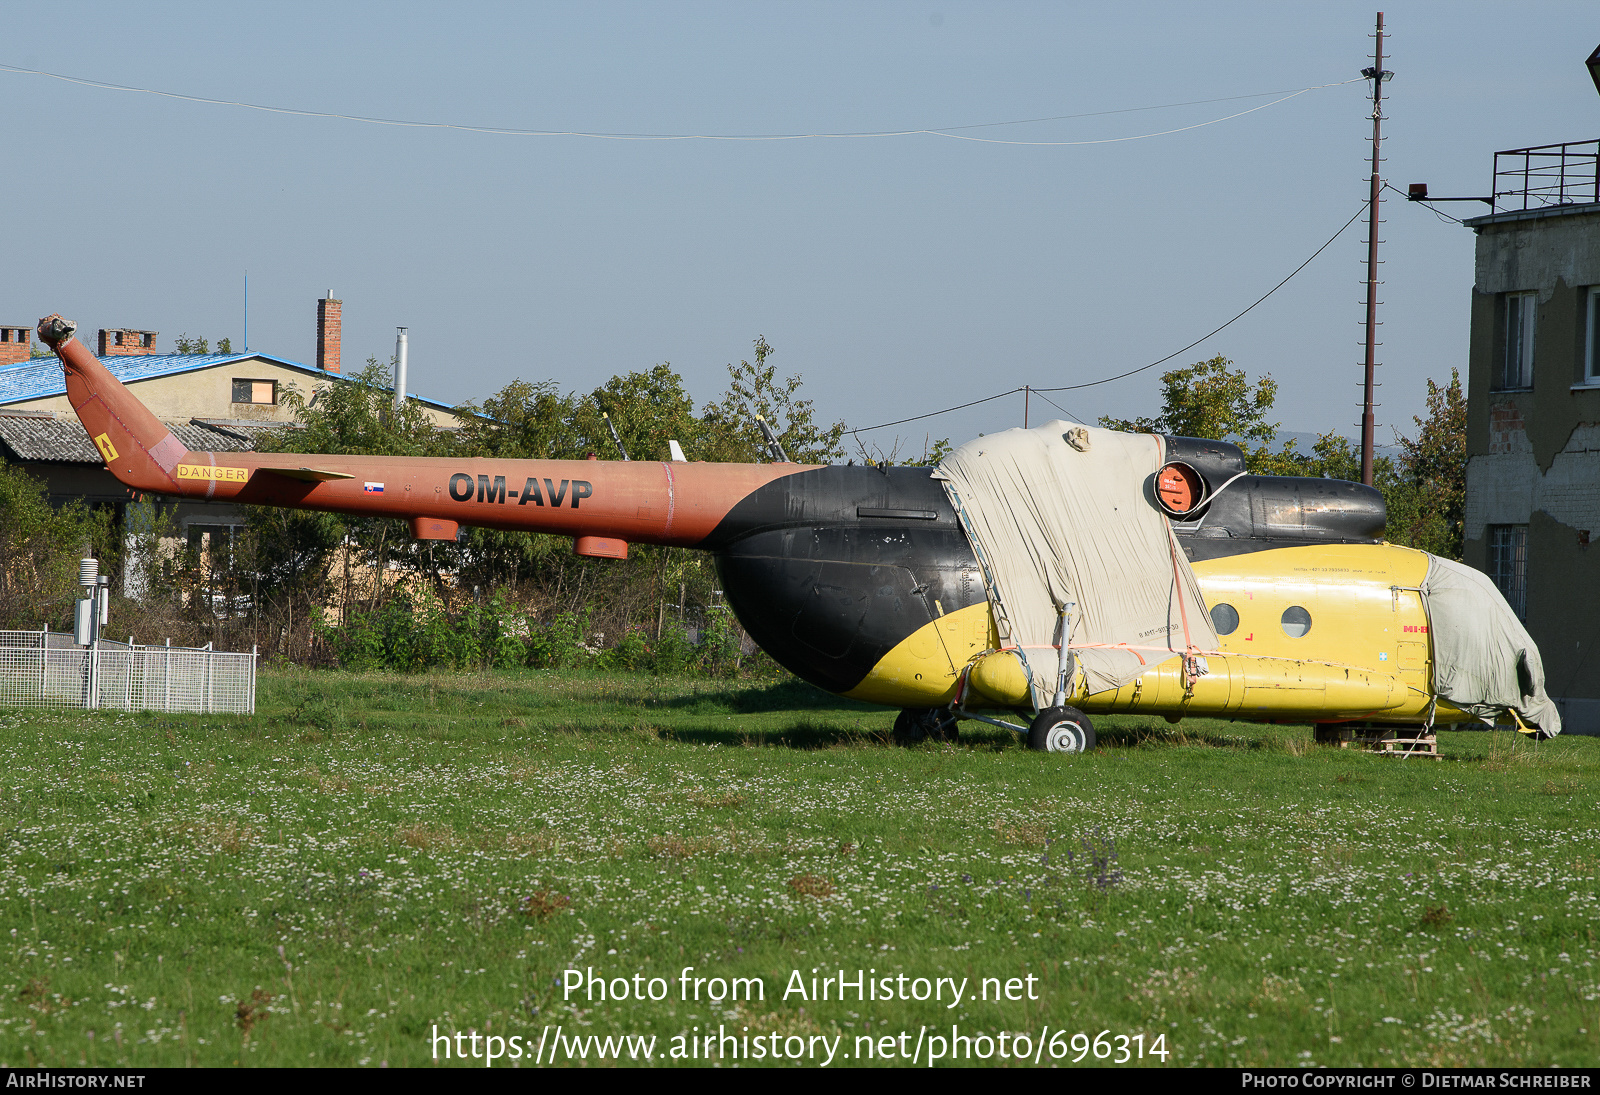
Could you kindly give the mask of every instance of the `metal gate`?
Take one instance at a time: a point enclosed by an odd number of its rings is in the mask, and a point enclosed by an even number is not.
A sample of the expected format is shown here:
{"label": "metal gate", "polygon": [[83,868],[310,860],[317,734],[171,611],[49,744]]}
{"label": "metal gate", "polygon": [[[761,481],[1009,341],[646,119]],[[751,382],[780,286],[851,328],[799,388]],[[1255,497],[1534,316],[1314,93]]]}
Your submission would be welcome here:
{"label": "metal gate", "polygon": [[95,708],[205,713],[254,713],[256,654],[164,646],[138,646],[100,639],[88,647],[74,645],[70,633],[0,631],[0,707]]}

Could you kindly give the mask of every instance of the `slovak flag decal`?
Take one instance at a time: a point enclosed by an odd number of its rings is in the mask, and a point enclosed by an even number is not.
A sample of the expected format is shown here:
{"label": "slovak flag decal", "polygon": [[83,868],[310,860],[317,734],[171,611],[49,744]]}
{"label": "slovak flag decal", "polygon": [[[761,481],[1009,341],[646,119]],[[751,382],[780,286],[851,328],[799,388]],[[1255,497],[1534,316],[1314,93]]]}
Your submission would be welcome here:
{"label": "slovak flag decal", "polygon": [[364,492],[369,493],[384,493],[384,483],[380,482],[364,482]]}

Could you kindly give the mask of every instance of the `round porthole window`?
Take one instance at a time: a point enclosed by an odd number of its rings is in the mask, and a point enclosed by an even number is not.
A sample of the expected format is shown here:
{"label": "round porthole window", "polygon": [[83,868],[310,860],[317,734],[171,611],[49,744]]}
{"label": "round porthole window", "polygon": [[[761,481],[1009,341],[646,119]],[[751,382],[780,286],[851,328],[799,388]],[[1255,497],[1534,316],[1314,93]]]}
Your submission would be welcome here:
{"label": "round porthole window", "polygon": [[1306,635],[1310,631],[1312,620],[1306,609],[1298,606],[1291,606],[1284,611],[1281,618],[1281,623],[1284,631],[1289,637],[1296,638]]}
{"label": "round porthole window", "polygon": [[1241,620],[1237,611],[1231,604],[1219,603],[1211,609],[1210,614],[1216,633],[1220,636],[1226,636],[1236,631]]}

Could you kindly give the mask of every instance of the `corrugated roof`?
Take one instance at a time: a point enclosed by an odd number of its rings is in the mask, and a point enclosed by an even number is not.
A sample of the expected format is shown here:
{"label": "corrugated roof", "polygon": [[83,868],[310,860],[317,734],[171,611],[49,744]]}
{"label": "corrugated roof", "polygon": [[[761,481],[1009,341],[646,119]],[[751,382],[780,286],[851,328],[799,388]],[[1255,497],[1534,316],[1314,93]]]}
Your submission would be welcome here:
{"label": "corrugated roof", "polygon": [[[124,384],[204,369],[245,360],[259,359],[321,377],[329,375],[322,371],[270,355],[253,352],[232,354],[175,355],[112,355],[98,358]],[[0,405],[65,394],[64,370],[54,356],[36,359],[0,371]]]}
{"label": "corrugated roof", "polygon": [[[0,441],[16,460],[91,464],[98,465],[104,462],[80,422],[75,419],[46,418],[34,415],[7,414],[0,409]],[[237,452],[253,451],[258,438],[266,431],[283,428],[283,424],[207,424],[192,422],[165,422],[184,446],[192,451]]]}
{"label": "corrugated roof", "polygon": [[[97,358],[116,378],[126,384],[206,369],[247,360],[258,360],[299,371],[318,379],[335,380],[348,378],[259,351],[233,354],[112,355]],[[53,355],[0,370],[0,406],[66,394],[64,371]],[[454,409],[448,404],[407,392],[407,398],[447,411]]]}

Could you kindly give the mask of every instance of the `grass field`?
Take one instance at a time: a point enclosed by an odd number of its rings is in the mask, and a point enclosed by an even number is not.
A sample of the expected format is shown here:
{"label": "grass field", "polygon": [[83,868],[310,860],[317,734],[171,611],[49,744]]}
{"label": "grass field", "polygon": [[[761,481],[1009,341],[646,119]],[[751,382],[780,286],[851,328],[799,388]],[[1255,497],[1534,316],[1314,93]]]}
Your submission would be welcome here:
{"label": "grass field", "polygon": [[[1443,733],[1443,762],[1389,759],[1311,746],[1309,729],[1206,721],[1100,719],[1101,749],[1079,758],[1031,754],[1000,731],[979,729],[958,744],[896,749],[885,742],[893,713],[848,704],[796,683],[759,686],[574,672],[412,676],[263,672],[256,717],[0,712],[5,788],[0,810],[0,1064],[407,1065],[433,1063],[432,1034],[475,1031],[567,1064],[573,1037],[653,1034],[656,1063],[711,1028],[819,1064],[835,1037],[835,1065],[860,1063],[865,1044],[924,1065],[941,1038],[963,1064],[961,1035],[974,1064],[1010,1064],[995,1036],[1024,1031],[1040,1063],[1129,1061],[1132,1065],[1594,1065],[1600,1057],[1600,826],[1596,819],[1600,739],[1559,739],[1538,746],[1496,733]],[[812,970],[890,980],[894,994],[939,986],[939,1000],[783,999],[797,969],[810,995]],[[663,1001],[564,999],[567,968],[662,983]],[[764,1000],[681,1000],[684,966],[697,978],[761,978]],[[977,999],[985,978],[1012,983],[1015,1000]],[[604,1043],[589,1043],[588,1064],[607,1064]]]}

